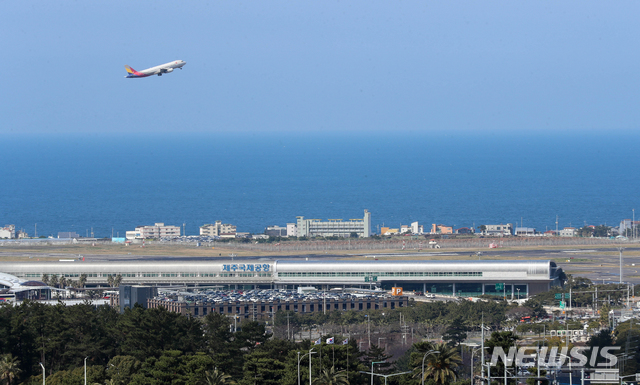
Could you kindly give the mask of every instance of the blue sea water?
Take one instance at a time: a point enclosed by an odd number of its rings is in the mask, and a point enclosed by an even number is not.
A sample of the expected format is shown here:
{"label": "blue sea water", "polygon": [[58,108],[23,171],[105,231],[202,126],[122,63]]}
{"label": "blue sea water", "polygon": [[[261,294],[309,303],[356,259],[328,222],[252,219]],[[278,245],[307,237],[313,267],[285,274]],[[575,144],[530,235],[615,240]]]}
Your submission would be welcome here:
{"label": "blue sea water", "polygon": [[197,234],[200,225],[218,220],[238,225],[238,231],[262,232],[267,225],[294,223],[297,216],[322,219],[335,218],[362,218],[364,208],[372,212],[373,231],[382,225],[395,227],[415,221],[430,227],[431,222],[466,227],[509,222],[543,230],[554,228],[557,214],[560,227],[604,224],[618,225],[621,219],[631,217],[633,208],[640,208],[640,183],[636,166],[640,135],[598,133],[546,134],[495,133],[479,134],[420,133],[366,134],[253,134],[249,133],[223,134],[49,135],[5,136],[0,141],[3,163],[0,167],[0,225],[13,224],[32,235],[37,224],[38,235],[55,235],[62,231],[74,231],[84,236],[92,227],[97,237],[121,235],[137,226],[161,222],[180,226],[185,222],[187,235]]}

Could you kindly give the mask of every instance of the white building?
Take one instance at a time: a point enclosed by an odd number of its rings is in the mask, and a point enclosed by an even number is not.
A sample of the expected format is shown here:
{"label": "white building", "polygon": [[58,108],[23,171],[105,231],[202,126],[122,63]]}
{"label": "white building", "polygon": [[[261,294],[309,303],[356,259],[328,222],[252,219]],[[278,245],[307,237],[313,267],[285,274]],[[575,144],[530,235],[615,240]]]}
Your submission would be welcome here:
{"label": "white building", "polygon": [[305,219],[301,216],[297,216],[297,229],[299,237],[314,237],[318,236],[325,237],[333,236],[340,237],[350,237],[353,233],[360,237],[371,237],[371,214],[368,210],[364,210],[364,219],[350,219],[348,222],[341,219],[330,219],[325,222],[318,219]]}
{"label": "white building", "polygon": [[1,228],[0,229],[0,239],[14,239],[16,236],[15,229],[15,225],[5,225],[5,227]]}
{"label": "white building", "polygon": [[513,229],[512,224],[508,223],[507,224],[491,225],[485,225],[485,229],[482,235],[493,236],[508,236],[513,235]]}
{"label": "white building", "polygon": [[237,233],[237,229],[235,225],[228,224],[224,224],[220,221],[217,221],[213,224],[206,224],[200,227],[200,235],[203,236],[219,237],[224,238],[235,238]]}
{"label": "white building", "polygon": [[[263,259],[259,261],[239,259],[232,261],[171,261],[167,260],[141,261],[121,261],[72,263],[56,261],[0,262],[0,271],[27,280],[53,274],[74,278],[82,274],[87,274],[87,284],[91,286],[104,285],[111,274],[122,275],[124,285],[165,285],[169,284],[188,285],[220,285],[226,288],[259,288],[294,289],[298,287],[322,286],[330,288],[358,287],[362,288],[381,287],[387,290],[400,285],[405,291],[412,290],[465,298],[488,295],[500,298],[506,296],[511,299],[522,298],[549,290],[553,286],[561,285],[565,277],[564,271],[551,260],[442,260],[279,260]],[[0,289],[3,281],[0,276]]]}
{"label": "white building", "polygon": [[636,234],[634,235],[638,236],[638,229],[640,226],[640,221],[635,221],[635,222],[631,219],[625,219],[620,222],[619,229],[619,234],[625,236],[626,236],[626,231],[629,230],[633,230],[634,226],[636,229]]}
{"label": "white building", "polygon": [[126,231],[126,237],[128,240],[137,239],[149,239],[165,237],[180,237],[180,226],[167,226],[163,223],[156,223],[152,226],[142,226],[136,227],[134,231]]}
{"label": "white building", "polygon": [[518,236],[535,236],[538,234],[537,233],[535,228],[521,227],[516,227],[516,230],[515,235]]}
{"label": "white building", "polygon": [[424,228],[421,224],[420,226],[417,221],[412,223],[410,224],[412,225],[401,225],[400,230],[400,234],[409,233],[416,235],[420,235],[424,233]]}
{"label": "white building", "polygon": [[296,223],[287,223],[286,228],[287,226],[287,236],[290,237],[297,237],[297,227]]}
{"label": "white building", "polygon": [[578,230],[576,228],[570,227],[566,227],[558,232],[561,237],[577,237]]}

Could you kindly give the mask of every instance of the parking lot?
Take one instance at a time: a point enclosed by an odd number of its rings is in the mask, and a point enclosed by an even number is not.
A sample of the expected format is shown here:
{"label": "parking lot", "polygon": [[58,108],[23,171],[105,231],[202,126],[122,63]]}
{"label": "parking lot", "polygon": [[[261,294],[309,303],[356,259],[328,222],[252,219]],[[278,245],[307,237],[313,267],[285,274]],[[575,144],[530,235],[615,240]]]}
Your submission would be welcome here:
{"label": "parking lot", "polygon": [[387,292],[382,291],[358,292],[334,291],[318,291],[312,290],[300,293],[294,290],[287,290],[283,289],[277,290],[273,289],[237,290],[196,289],[188,291],[178,291],[170,289],[161,288],[156,299],[174,301],[198,302],[209,303],[234,302],[264,302],[287,301],[307,301],[324,300],[328,301],[363,300],[371,299],[386,298],[392,296]]}

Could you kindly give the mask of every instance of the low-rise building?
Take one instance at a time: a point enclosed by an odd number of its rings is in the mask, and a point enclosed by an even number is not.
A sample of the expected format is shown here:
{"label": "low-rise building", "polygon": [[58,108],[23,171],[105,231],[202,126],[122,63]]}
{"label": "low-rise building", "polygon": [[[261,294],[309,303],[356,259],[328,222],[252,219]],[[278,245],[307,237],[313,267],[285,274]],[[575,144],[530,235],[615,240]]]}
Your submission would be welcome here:
{"label": "low-rise building", "polygon": [[558,232],[561,237],[577,237],[578,235],[578,231],[576,228],[572,227],[566,227]]}
{"label": "low-rise building", "polygon": [[536,230],[535,228],[521,227],[516,227],[515,234],[517,236],[536,236],[537,234]]}
{"label": "low-rise building", "polygon": [[142,226],[136,227],[134,231],[126,231],[126,237],[128,240],[139,239],[152,239],[166,237],[180,237],[180,226],[168,226],[163,223],[156,223],[152,226]]}
{"label": "low-rise building", "polygon": [[355,234],[358,237],[371,237],[371,214],[368,210],[364,210],[364,218],[352,219],[345,221],[341,219],[329,219],[325,222],[318,219],[306,219],[302,216],[297,216],[297,231],[299,237],[350,237]]}
{"label": "low-rise building", "polygon": [[513,228],[511,222],[506,224],[490,225],[484,225],[483,235],[492,236],[508,236],[513,235]]}
{"label": "low-rise building", "polygon": [[59,232],[57,237],[59,238],[66,239],[75,239],[80,238],[80,235],[75,232]]}
{"label": "low-rise building", "polygon": [[[336,311],[356,311],[391,310],[410,306],[408,296],[390,296],[373,296],[349,298],[331,298],[327,299],[319,298],[311,298],[284,300],[279,299],[254,301],[226,301],[216,302],[199,299],[192,301],[176,298],[147,298],[144,308],[157,308],[162,307],[171,312],[175,312],[187,316],[203,317],[210,313],[214,313],[246,319],[265,320],[272,319],[275,312],[282,311],[292,311],[298,314],[306,314]],[[115,294],[110,297],[110,305],[116,308],[126,306],[121,303],[121,295]]]}
{"label": "low-rise building", "polygon": [[13,239],[16,237],[15,226],[16,225],[5,225],[5,227],[1,228],[0,229],[0,239]]}
{"label": "low-rise building", "polygon": [[453,228],[450,226],[446,226],[442,224],[432,224],[432,226],[430,234],[453,234]]}
{"label": "low-rise building", "polygon": [[207,236],[225,238],[235,238],[237,234],[237,229],[235,225],[228,224],[224,224],[220,221],[217,221],[213,224],[206,224],[200,227],[200,236]]}
{"label": "low-rise building", "polygon": [[271,237],[287,237],[287,227],[284,227],[275,225],[273,226],[269,226],[265,229],[264,234]]}
{"label": "low-rise building", "polygon": [[471,228],[467,227],[463,227],[456,230],[455,231],[456,234],[473,234],[474,232],[475,231]]}
{"label": "low-rise building", "polygon": [[397,234],[401,231],[397,228],[383,227],[380,230],[380,234],[384,236],[385,235],[392,235]]}

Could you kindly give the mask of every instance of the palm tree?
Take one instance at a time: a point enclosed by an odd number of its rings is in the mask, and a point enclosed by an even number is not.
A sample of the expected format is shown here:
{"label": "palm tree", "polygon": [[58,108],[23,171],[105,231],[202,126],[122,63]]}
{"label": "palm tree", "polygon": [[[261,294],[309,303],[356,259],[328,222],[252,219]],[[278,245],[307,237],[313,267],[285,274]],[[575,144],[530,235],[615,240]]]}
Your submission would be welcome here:
{"label": "palm tree", "polygon": [[[455,371],[461,361],[461,359],[456,348],[452,347],[445,343],[438,343],[433,346],[433,349],[439,353],[434,353],[427,356],[424,374],[425,378],[432,377],[437,384],[443,385],[449,383],[451,380],[456,381],[456,375]],[[416,366],[415,370],[417,370],[416,376],[420,378],[422,369],[420,363],[416,360],[414,363]],[[421,361],[424,356],[420,356]]]}
{"label": "palm tree", "polygon": [[47,285],[49,285],[49,282],[50,278],[48,274],[43,274],[41,280],[41,281]]}
{"label": "palm tree", "polygon": [[119,287],[121,283],[123,278],[121,274],[118,274],[114,279],[114,281],[113,282],[115,287]]}
{"label": "palm tree", "polygon": [[55,296],[58,297],[59,297],[59,291],[54,289],[58,287],[58,281],[59,283],[58,276],[54,274],[49,277],[48,284],[50,287],[54,288],[52,291],[52,296],[55,292]]}
{"label": "palm tree", "polygon": [[9,353],[10,354],[5,354],[0,357],[0,381],[9,385],[16,379],[21,372],[21,370],[19,367],[19,361]]}
{"label": "palm tree", "polygon": [[87,280],[87,275],[83,273],[79,276],[78,283],[79,287],[80,287],[84,288],[86,284]]}
{"label": "palm tree", "polygon": [[205,378],[201,382],[202,384],[207,385],[231,385],[236,383],[231,380],[231,376],[219,371],[215,367],[213,372],[207,371],[205,373]]}
{"label": "palm tree", "polygon": [[336,372],[334,366],[332,366],[331,369],[323,369],[318,377],[313,381],[313,385],[349,385],[348,377],[347,372],[343,370]]}

